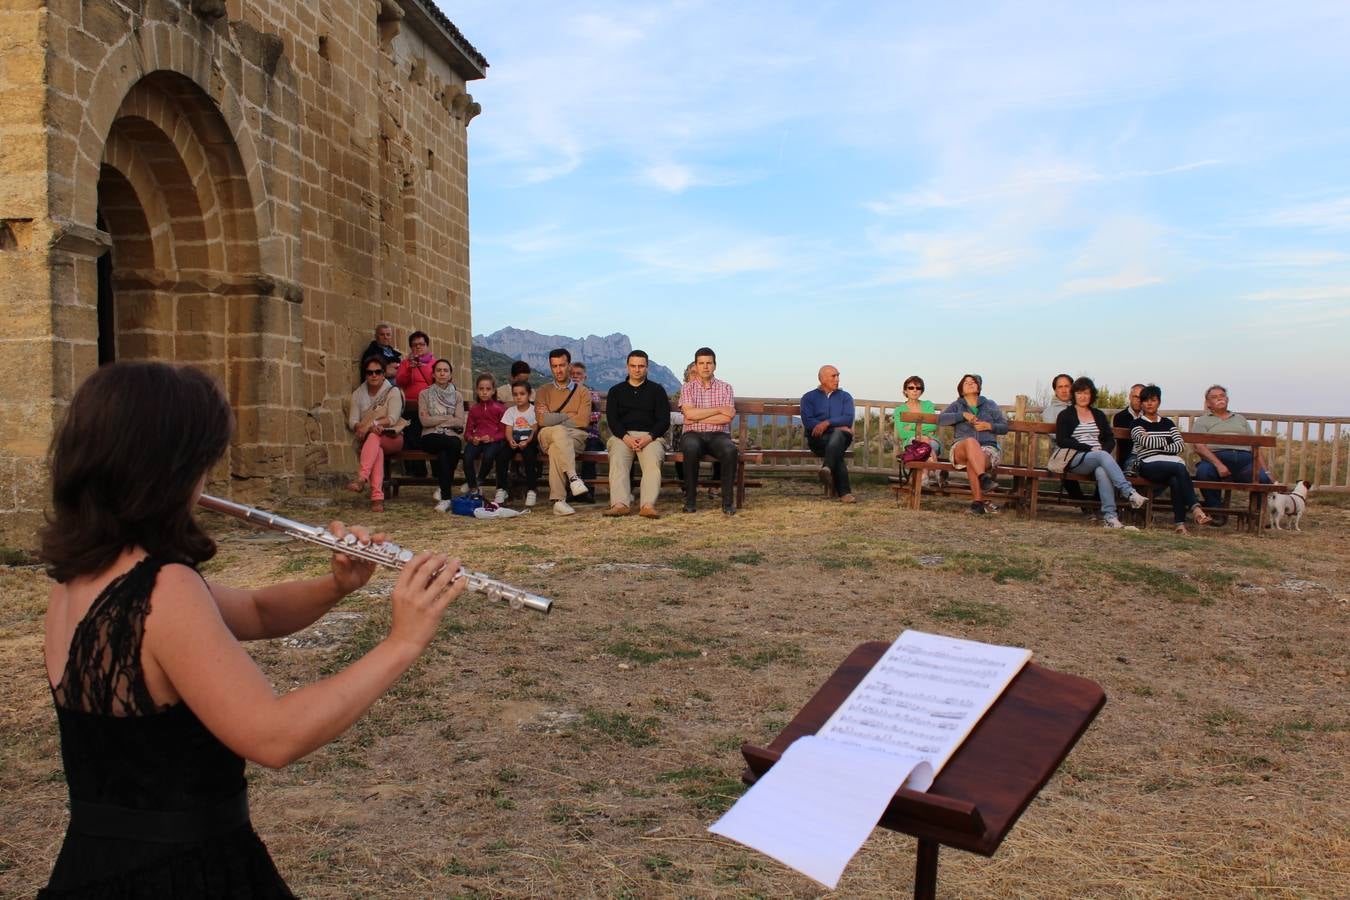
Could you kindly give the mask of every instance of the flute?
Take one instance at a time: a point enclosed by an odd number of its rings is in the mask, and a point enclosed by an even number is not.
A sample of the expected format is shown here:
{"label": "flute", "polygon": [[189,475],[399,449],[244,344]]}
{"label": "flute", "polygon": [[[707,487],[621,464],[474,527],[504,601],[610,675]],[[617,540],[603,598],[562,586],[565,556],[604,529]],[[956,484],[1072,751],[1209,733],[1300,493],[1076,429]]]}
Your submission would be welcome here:
{"label": "flute", "polygon": [[[263,527],[282,532],[299,540],[356,558],[399,570],[413,558],[413,552],[393,542],[363,542],[350,533],[339,539],[325,528],[305,524],[252,507],[202,493],[197,505],[212,511],[232,516]],[[525,607],[544,613],[550,612],[552,600],[526,591],[476,572],[461,568],[456,578],[466,579],[469,590],[484,592],[493,601],[506,601],[513,610]]]}

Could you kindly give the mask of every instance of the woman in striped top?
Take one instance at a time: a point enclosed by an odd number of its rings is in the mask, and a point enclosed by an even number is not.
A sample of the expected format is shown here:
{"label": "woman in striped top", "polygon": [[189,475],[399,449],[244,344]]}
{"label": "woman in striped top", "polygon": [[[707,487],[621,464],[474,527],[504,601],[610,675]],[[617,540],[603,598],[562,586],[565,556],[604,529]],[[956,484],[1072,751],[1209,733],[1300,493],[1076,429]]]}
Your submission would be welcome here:
{"label": "woman in striped top", "polygon": [[1060,412],[1056,419],[1056,446],[1077,451],[1065,472],[1084,475],[1092,474],[1096,480],[1104,527],[1111,529],[1123,528],[1116,509],[1116,491],[1136,509],[1146,504],[1145,498],[1135,491],[1123,474],[1111,453],[1115,443],[1113,431],[1104,413],[1095,407],[1097,389],[1090,378],[1080,377],[1072,383],[1073,404]]}
{"label": "woman in striped top", "polygon": [[1184,442],[1175,424],[1168,418],[1158,416],[1158,410],[1161,399],[1161,388],[1151,384],[1142,389],[1140,395],[1141,414],[1134,421],[1131,431],[1135,452],[1139,459],[1139,474],[1156,485],[1165,485],[1170,490],[1176,531],[1182,534],[1188,533],[1185,522],[1188,510],[1197,526],[1208,524],[1210,518],[1204,511],[1198,499],[1189,472],[1180,456],[1184,448]]}

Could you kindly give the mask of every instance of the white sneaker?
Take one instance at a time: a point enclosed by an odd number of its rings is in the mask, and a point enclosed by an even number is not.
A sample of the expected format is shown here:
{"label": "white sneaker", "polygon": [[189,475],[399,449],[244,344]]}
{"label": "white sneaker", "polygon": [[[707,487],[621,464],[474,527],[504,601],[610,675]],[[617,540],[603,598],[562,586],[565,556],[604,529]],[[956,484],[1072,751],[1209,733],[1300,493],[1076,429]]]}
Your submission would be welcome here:
{"label": "white sneaker", "polygon": [[438,501],[442,501],[442,493],[439,487],[433,491],[433,500]]}
{"label": "white sneaker", "polygon": [[575,513],[575,509],[564,501],[560,500],[555,502],[553,506],[553,513],[557,516],[569,516]]}
{"label": "white sneaker", "polygon": [[444,500],[435,504],[435,509],[437,512],[444,513],[450,509],[451,505],[451,500]]}
{"label": "white sneaker", "polygon": [[574,474],[569,474],[568,479],[570,492],[575,496],[581,496],[586,494],[589,489],[583,480],[578,476]]}
{"label": "white sneaker", "polygon": [[468,494],[470,490],[469,485],[465,483],[461,485],[460,494]]}
{"label": "white sneaker", "polygon": [[499,488],[496,491],[494,498],[494,503],[501,505],[507,502],[508,496],[507,491]]}
{"label": "white sneaker", "polygon": [[1142,493],[1134,492],[1129,496],[1128,501],[1132,508],[1138,509],[1144,507],[1148,502],[1146,497]]}
{"label": "white sneaker", "polygon": [[525,502],[525,507],[532,507],[536,505],[537,501],[537,495],[535,491],[528,491],[526,495]]}
{"label": "white sneaker", "polygon": [[1104,516],[1102,522],[1102,527],[1106,529],[1121,529],[1125,527],[1118,517],[1114,515]]}

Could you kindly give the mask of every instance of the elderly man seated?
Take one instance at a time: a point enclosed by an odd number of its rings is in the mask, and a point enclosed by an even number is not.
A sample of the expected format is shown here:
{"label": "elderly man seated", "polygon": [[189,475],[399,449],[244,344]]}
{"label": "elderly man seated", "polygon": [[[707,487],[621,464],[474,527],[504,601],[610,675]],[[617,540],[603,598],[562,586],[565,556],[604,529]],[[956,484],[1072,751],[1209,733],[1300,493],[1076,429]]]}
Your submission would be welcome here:
{"label": "elderly man seated", "polygon": [[[1194,448],[1201,459],[1196,465],[1195,478],[1199,481],[1231,481],[1235,483],[1252,483],[1253,465],[1257,468],[1259,481],[1264,484],[1273,483],[1261,464],[1259,449],[1251,446],[1214,444],[1195,444]],[[1251,435],[1255,433],[1249,422],[1240,414],[1231,412],[1228,407],[1229,397],[1225,386],[1214,384],[1205,393],[1205,404],[1207,414],[1196,419],[1191,425],[1194,432],[1214,434]],[[1210,510],[1223,506],[1223,492],[1217,489],[1202,489],[1203,505]],[[1224,516],[1215,516],[1212,522],[1219,525],[1224,523]]]}

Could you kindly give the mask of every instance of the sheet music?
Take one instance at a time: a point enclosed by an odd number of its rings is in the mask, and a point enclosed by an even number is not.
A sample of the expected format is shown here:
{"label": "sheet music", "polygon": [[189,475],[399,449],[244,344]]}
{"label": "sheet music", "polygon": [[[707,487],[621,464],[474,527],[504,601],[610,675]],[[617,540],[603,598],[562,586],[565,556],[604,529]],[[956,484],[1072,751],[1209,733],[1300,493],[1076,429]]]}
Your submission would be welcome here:
{"label": "sheet music", "polygon": [[901,785],[925,792],[953,753],[1030,657],[1030,651],[906,630],[886,652],[815,736],[802,737],[787,748],[779,761],[709,830],[757,849],[833,889],[850,859],[855,855]]}
{"label": "sheet music", "polygon": [[907,630],[900,636],[819,731],[819,736],[854,746],[925,760],[931,764],[931,774],[925,781],[916,776],[904,786],[925,792],[952,754],[1031,656],[1030,650],[995,645]]}
{"label": "sheet music", "polygon": [[708,830],[763,852],[831,889],[836,887],[845,867],[864,842],[902,782],[921,761],[851,746],[816,736],[804,736],[791,744],[779,761]]}

